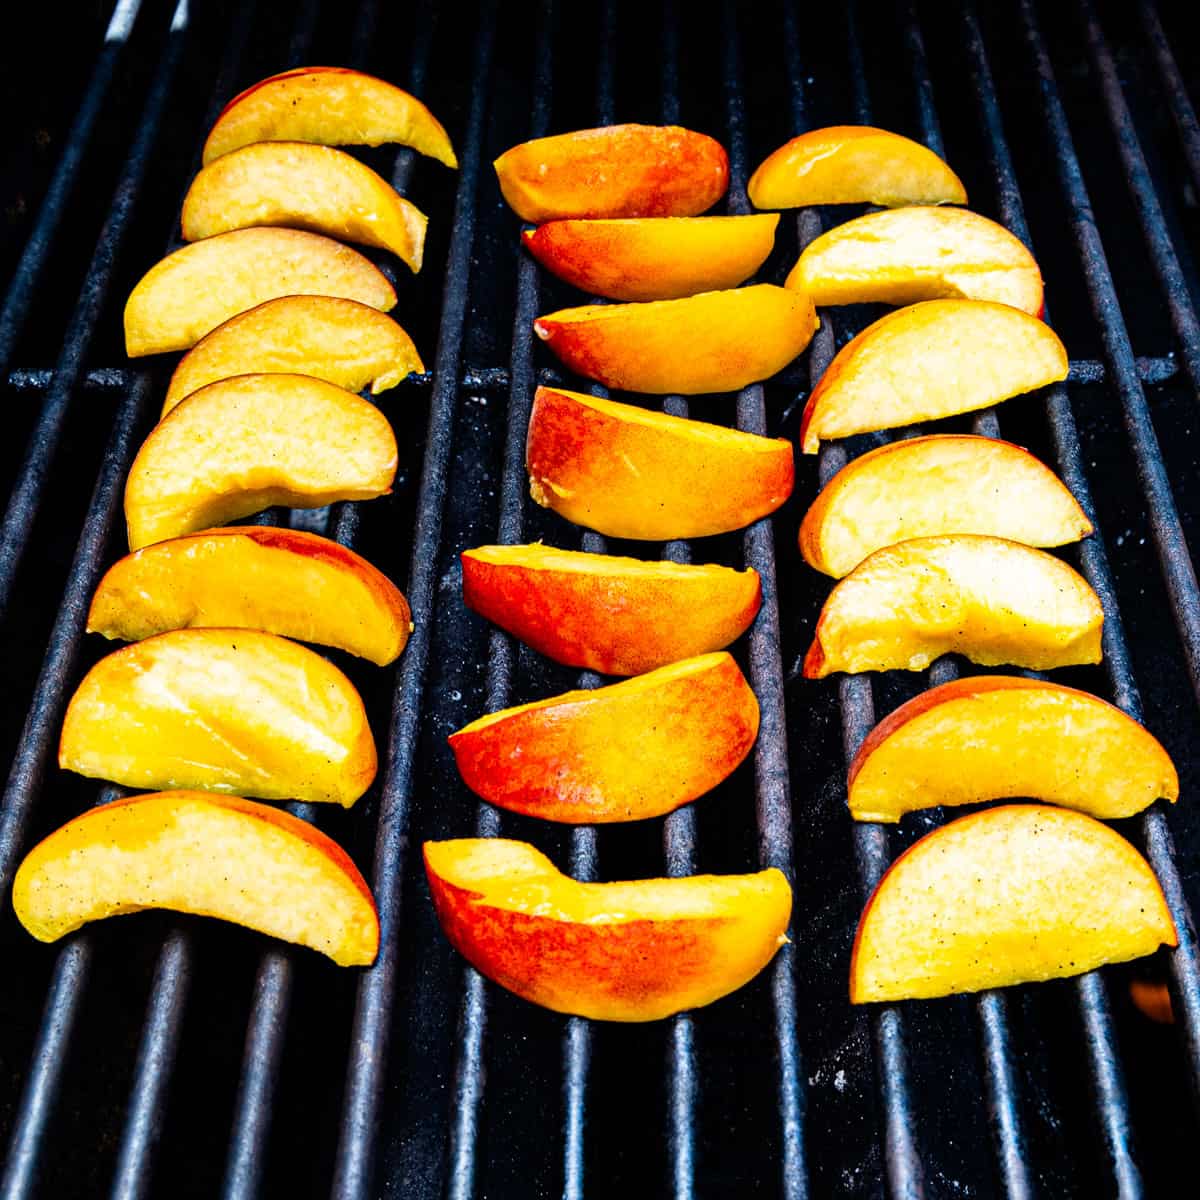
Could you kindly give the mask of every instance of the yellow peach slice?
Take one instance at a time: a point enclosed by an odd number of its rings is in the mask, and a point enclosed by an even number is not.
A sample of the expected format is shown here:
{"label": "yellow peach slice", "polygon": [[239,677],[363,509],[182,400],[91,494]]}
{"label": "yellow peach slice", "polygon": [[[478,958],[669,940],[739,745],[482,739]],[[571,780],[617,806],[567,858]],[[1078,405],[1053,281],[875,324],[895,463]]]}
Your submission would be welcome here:
{"label": "yellow peach slice", "polygon": [[397,446],[389,423],[372,403],[324,381],[299,375],[262,374],[237,376],[208,385],[184,400],[150,433],[130,468],[125,491],[125,513],[131,550],[231,521],[277,504],[305,508],[319,507],[336,501],[372,498],[389,493],[397,465]]}
{"label": "yellow peach slice", "polygon": [[142,277],[129,297],[123,316],[127,354],[131,357],[187,349],[230,318],[274,298],[290,295],[329,295],[354,300],[384,312],[396,304],[396,293],[384,274],[359,252],[320,235],[298,230],[267,227],[236,230],[186,246],[162,259]]}
{"label": "yellow peach slice", "polygon": [[538,544],[517,546],[485,546],[462,553],[464,603],[548,657],[565,664],[614,675],[635,675],[693,656],[723,649],[748,629],[761,604],[761,587],[757,571],[737,571],[719,566],[655,562],[561,550]]}
{"label": "yellow peach slice", "polygon": [[868,126],[834,126],[806,132],[793,138],[770,155],[752,175],[747,188],[753,206],[768,209],[849,203],[868,203],[889,207],[905,205],[965,204],[968,196],[960,180],[942,159],[922,144],[892,132]]}
{"label": "yellow peach slice", "polygon": [[790,496],[794,480],[794,462],[790,443],[572,392],[542,387],[535,395],[525,452],[533,500],[570,520],[610,536],[646,540],[700,537],[739,529],[774,511]]}
{"label": "yellow peach slice", "polygon": [[906,812],[932,807],[1028,797],[1069,807],[1106,820],[1133,816],[1161,797],[1173,802],[1179,797],[1178,777],[1170,757],[1152,734],[1117,708],[1088,693],[1038,680],[995,676],[961,678],[929,690],[902,705],[876,726],[861,746],[849,770],[848,793],[850,811],[857,820],[895,822]]}
{"label": "yellow peach slice", "polygon": [[858,925],[850,971],[851,1003],[927,998],[1083,974],[1104,964],[1127,961],[1152,953],[1160,945],[1176,946],[1178,937],[1161,889],[1151,867],[1132,845],[1096,819],[1071,810],[1033,805],[1015,805],[989,809],[951,822],[923,837],[890,867],[869,901]]}
{"label": "yellow peach slice", "polygon": [[274,75],[241,92],[222,110],[204,146],[203,164],[251,143],[280,140],[335,145],[379,145],[392,142],[408,146],[453,168],[458,165],[448,134],[424,103],[404,90],[372,76],[342,67],[304,67]]}
{"label": "yellow peach slice", "polygon": [[165,909],[223,919],[323,953],[342,966],[370,965],[377,956],[379,921],[368,885],[344,850],[315,827],[284,812],[237,797],[219,797],[191,791],[170,791],[118,800],[87,811],[48,836],[27,855],[14,878],[13,905],[20,923],[39,941],[52,942],[90,922],[147,909]]}
{"label": "yellow peach slice", "polygon": [[876,551],[835,586],[823,608],[803,667],[806,678],[819,678],[838,671],[922,670],[943,653],[957,652],[982,665],[1010,664],[1038,670],[1100,661],[1103,609],[1091,586],[1068,565],[1040,550],[991,536],[963,534],[913,539]]}
{"label": "yellow peach slice", "polygon": [[455,949],[484,975],[523,998],[552,1010],[601,1020],[641,1022],[706,1005],[744,985],[766,966],[786,939],[792,892],[782,873],[774,868],[749,875],[703,876],[608,883],[581,883],[561,874],[548,858],[527,843],[494,838],[425,842],[424,859],[433,901],[444,932]]}
{"label": "yellow peach slice", "polygon": [[931,435],[891,443],[852,460],[833,477],[810,507],[800,527],[799,542],[802,555],[813,568],[840,579],[876,550],[911,538],[961,533],[987,534],[1038,547],[1061,546],[1091,534],[1092,525],[1068,489],[1048,468],[1019,446],[1001,440],[969,435]]}
{"label": "yellow peach slice", "polygon": [[412,628],[409,606],[399,589],[364,558],[337,543],[310,533],[280,527],[225,527],[157,543],[121,559],[103,576],[91,603],[87,628],[110,639],[137,641],[174,629],[212,627],[259,629],[299,640],[337,647],[381,665],[392,662],[402,651]]}
{"label": "yellow peach slice", "polygon": [[571,284],[591,294],[623,301],[651,301],[684,297],[700,293],[736,287],[755,273],[771,252],[779,217],[776,213],[745,216],[734,216],[552,221],[522,233],[525,246],[543,266]]}

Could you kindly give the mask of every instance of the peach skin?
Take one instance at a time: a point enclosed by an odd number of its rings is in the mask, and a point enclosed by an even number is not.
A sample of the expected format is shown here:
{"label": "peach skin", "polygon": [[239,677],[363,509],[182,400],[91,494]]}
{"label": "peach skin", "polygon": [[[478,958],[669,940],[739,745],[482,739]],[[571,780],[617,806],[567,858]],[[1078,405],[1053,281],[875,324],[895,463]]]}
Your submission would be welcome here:
{"label": "peach skin", "polygon": [[1141,854],[1113,830],[1093,818],[1071,810],[1035,805],[1010,805],[962,817],[926,835],[896,860],[881,880],[860,919],[849,970],[851,1003],[882,1002],[935,997],[1078,975],[1105,964],[1128,961],[1178,943],[1175,928],[1158,880]]}
{"label": "peach skin", "polygon": [[899,707],[875,727],[862,744],[848,772],[849,809],[856,820],[894,822],[910,811],[938,806],[955,806],[990,800],[1029,797],[1075,809],[1102,819],[1122,819],[1140,812],[1161,797],[1174,803],[1180,789],[1173,761],[1153,735],[1119,709],[1087,693],[1039,680],[1002,676],[972,676],[932,688]]}
{"label": "peach skin", "polygon": [[412,630],[409,606],[397,587],[361,556],[335,542],[308,532],[274,527],[241,526],[216,529],[157,543],[119,560],[103,577],[92,600],[87,629],[111,639],[138,641],[173,629],[211,627],[258,629],[307,642],[333,646],[383,666],[397,659]]}
{"label": "peach skin", "polygon": [[1001,440],[971,435],[934,435],[892,442],[850,461],[827,484],[807,512],[800,527],[799,544],[804,560],[817,570],[840,579],[876,550],[911,538],[962,533],[987,534],[1038,547],[1061,546],[1091,534],[1092,525],[1068,489],[1048,468],[1019,446]]}
{"label": "peach skin", "polygon": [[676,126],[624,124],[583,130],[532,140],[511,148],[494,161],[501,191],[512,210],[525,221],[537,223],[565,218],[618,218],[694,216],[712,207],[728,187],[728,155],[713,138]]}
{"label": "peach skin", "polygon": [[1007,664],[1039,670],[1101,661],[1102,604],[1086,580],[1066,564],[1044,552],[1011,541],[983,535],[965,534],[911,539],[873,553],[834,587],[822,610],[803,668],[806,678],[820,678],[838,671],[922,670],[943,653],[957,652],[984,666]]}
{"label": "peach skin", "polygon": [[109,654],[87,673],[67,708],[59,749],[59,766],[88,777],[106,779],[133,788],[190,788],[270,799],[336,803],[349,808],[376,776],[376,751],[361,700],[350,681],[321,655],[280,637],[256,630],[180,629],[152,637]]}
{"label": "peach skin", "polygon": [[1165,983],[1157,980],[1134,978],[1129,983],[1130,998],[1137,1009],[1146,1017],[1157,1024],[1169,1025],[1176,1023],[1169,989]]}
{"label": "peach skin", "polygon": [[573,522],[611,536],[650,541],[700,537],[739,529],[776,510],[791,495],[795,467],[790,443],[563,390],[542,387],[536,392],[528,432],[526,455],[532,499]]}
{"label": "peach skin", "polygon": [[622,301],[649,301],[681,298],[699,293],[734,288],[754,274],[773,250],[778,214],[734,216],[552,221],[522,233],[524,245],[542,265],[561,278],[590,294]]}
{"label": "peach skin", "polygon": [[20,923],[39,941],[52,942],[93,921],[148,909],[166,909],[222,919],[321,952],[341,966],[366,966],[375,961],[379,937],[378,918],[369,887],[344,850],[312,825],[271,807],[237,797],[218,797],[190,791],[170,791],[121,799],[91,809],[49,835],[26,856],[14,878],[13,905]]}
{"label": "peach skin", "polygon": [[378,145],[392,143],[408,146],[454,169],[458,164],[448,134],[426,106],[413,95],[378,78],[344,67],[314,67],[298,68],[269,77],[240,93],[223,109],[207,139],[203,153],[204,164],[248,144],[277,140],[335,145]]}
{"label": "peach skin", "polygon": [[751,176],[748,186],[749,199],[756,208],[775,209],[832,204],[867,203],[888,207],[908,205],[965,204],[968,196],[960,180],[943,160],[924,145],[897,134],[869,126],[833,126],[807,132],[791,139],[767,158]]}
{"label": "peach skin", "polygon": [[759,716],[757,701],[732,657],[721,652],[694,657],[604,688],[570,692],[554,698],[488,714],[455,733],[449,739],[460,773],[469,787],[491,803],[522,814],[569,823],[613,823],[663,815],[710,791],[744,761],[757,735]]}
{"label": "peach skin", "polygon": [[124,493],[130,550],[221,524],[277,504],[305,508],[319,507],[339,500],[372,498],[389,493],[397,465],[397,447],[389,422],[373,404],[332,384],[298,374],[241,375],[205,386],[182,402],[148,435],[130,469]]}
{"label": "peach skin", "polygon": [[485,976],[523,998],[551,1010],[601,1020],[637,1022],[654,1020],[711,1003],[737,989],[758,974],[785,942],[792,901],[791,890],[782,873],[774,868],[749,875],[703,876],[610,883],[581,883],[561,874],[550,860],[527,843],[489,837],[424,843],[424,858],[431,894],[443,931],[456,950]]}
{"label": "peach skin", "polygon": [[187,349],[230,318],[277,297],[300,294],[340,296],[386,312],[396,304],[396,293],[387,279],[365,256],[326,237],[304,231],[278,228],[252,228],[233,231],[182,247],[149,269],[132,291],[124,311],[125,350],[130,357]]}
{"label": "peach skin", "polygon": [[466,605],[555,661],[612,675],[636,675],[687,658],[725,648],[749,627],[761,604],[761,583],[755,571],[608,556],[561,550],[539,544],[519,546],[484,546],[462,553],[464,601]]}

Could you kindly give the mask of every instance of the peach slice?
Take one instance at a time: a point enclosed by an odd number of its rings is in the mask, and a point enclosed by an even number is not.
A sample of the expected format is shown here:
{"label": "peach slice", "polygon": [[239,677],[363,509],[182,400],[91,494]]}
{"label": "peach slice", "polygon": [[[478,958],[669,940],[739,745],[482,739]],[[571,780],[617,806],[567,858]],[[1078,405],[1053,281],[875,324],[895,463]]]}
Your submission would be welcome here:
{"label": "peach slice", "polygon": [[799,542],[802,555],[813,568],[840,579],[876,550],[911,538],[959,533],[988,534],[1039,547],[1064,545],[1091,534],[1092,525],[1068,489],[1048,468],[1019,446],[1001,440],[969,435],[934,435],[893,442],[852,460],[833,477],[810,507],[800,527]]}
{"label": "peach slice", "polygon": [[668,813],[714,788],[745,759],[758,733],[759,711],[756,698],[730,654],[721,652],[695,657],[601,689],[574,691],[546,700],[488,714],[449,737],[461,776],[473,791],[502,808],[540,818],[573,823],[606,823],[643,819]]}
{"label": "peach slice", "polygon": [[864,741],[850,767],[848,785],[849,809],[856,820],[894,822],[907,812],[942,805],[963,805],[987,800],[1029,797],[1073,808],[1105,820],[1133,816],[1161,797],[1173,802],[1179,797],[1178,777],[1170,757],[1152,734],[1117,708],[1088,693],[1039,680],[993,676],[961,678],[931,689],[902,705],[876,726]]}
{"label": "peach slice", "polygon": [[342,966],[371,965],[377,954],[380,927],[371,893],[363,877],[341,847],[309,823],[270,807],[237,797],[218,797],[190,791],[170,791],[118,800],[87,811],[45,838],[25,857],[14,879],[13,904],[20,923],[39,941],[52,942],[90,922],[145,909],[161,909],[217,917],[323,953]]}
{"label": "peach slice", "polygon": [[940,298],[960,298],[1001,302],[1039,317],[1043,309],[1043,285],[1038,265],[1023,243],[1002,226],[966,209],[917,206],[872,213],[840,225],[817,237],[801,254],[785,284],[807,293],[818,306],[871,302],[899,305]]}
{"label": "peach slice", "polygon": [[809,131],[790,140],[770,155],[752,175],[748,185],[748,195],[754,207],[772,209],[831,204],[868,203],[889,207],[904,205],[965,204],[968,196],[960,180],[941,158],[925,146],[901,135],[869,126],[834,126]]}
{"label": "peach slice", "polygon": [[319,654],[273,634],[253,630],[180,629],[152,637],[109,654],[87,673],[67,708],[59,749],[59,766],[83,775],[137,788],[193,788],[279,800],[293,799],[351,806],[369,786],[377,771],[376,751],[361,700],[347,677]]}
{"label": "peach slice", "polygon": [[728,185],[728,157],[722,146],[710,137],[681,127],[624,124],[583,130],[527,141],[508,150],[493,162],[504,198],[521,219],[534,223],[566,218],[604,218],[694,216],[710,208],[725,192]]}
{"label": "peach slice", "polygon": [[776,510],[791,495],[795,467],[790,443],[568,391],[542,387],[536,392],[528,432],[526,455],[532,499],[569,520],[610,536],[644,540],[700,537],[739,529]]}
{"label": "peach slice", "polygon": [[804,676],[817,679],[837,671],[922,670],[943,653],[957,652],[982,665],[1010,664],[1038,670],[1100,661],[1103,609],[1092,587],[1068,565],[1046,553],[1014,542],[985,535],[959,535],[913,539],[876,551],[835,586],[823,608],[804,665]]}
{"label": "peach slice", "polygon": [[557,662],[614,675],[635,675],[693,656],[724,649],[749,627],[762,603],[759,574],[749,569],[741,572],[719,566],[654,562],[562,550],[539,544],[519,546],[485,546],[462,553],[464,600],[468,606]]}
{"label": "peach slice", "polygon": [[172,376],[162,412],[163,417],[193,391],[218,380],[249,373],[290,373],[313,376],[355,393],[370,385],[373,396],[394,387],[410,374],[426,369],[409,335],[391,317],[356,301],[335,297],[303,295],[279,297],[231,318],[203,338],[183,357]]}
{"label": "peach slice", "polygon": [[205,143],[202,162],[206,165],[220,156],[252,143],[278,140],[336,145],[379,145],[392,142],[408,146],[454,169],[458,164],[448,134],[424,103],[407,92],[376,77],[342,67],[317,67],[298,68],[269,77],[240,93],[223,109]]}
{"label": "peach slice", "polygon": [[130,357],[187,349],[229,318],[277,297],[302,294],[339,296],[385,311],[396,304],[396,293],[385,275],[360,253],[331,239],[304,231],[269,227],[236,230],[186,246],[162,259],[143,276],[129,297],[124,312],[126,351]]}
{"label": "peach slice", "polygon": [[555,1011],[608,1021],[649,1021],[710,1003],[746,984],[765,967],[786,939],[792,901],[790,886],[777,868],[748,875],[705,876],[606,883],[581,883],[561,874],[549,859],[527,843],[495,838],[425,842],[424,857],[432,898],[444,932],[455,949],[484,975],[525,999]]}
{"label": "peach slice", "polygon": [[1115,832],[1093,818],[1071,810],[1034,805],[1010,805],[962,817],[926,835],[892,864],[867,904],[857,929],[850,971],[850,1000],[855,1003],[936,997],[1081,974],[1108,963],[1128,961],[1177,944],[1176,931],[1158,880],[1141,854]]}
{"label": "peach slice", "polygon": [[800,292],[765,284],[643,304],[603,304],[566,309],[535,319],[534,331],[570,369],[615,389],[660,394],[692,394],[733,391],[771,376],[795,359],[808,345],[818,324],[813,304]]}
{"label": "peach slice", "polygon": [[182,402],[151,432],[133,462],[125,488],[125,508],[130,550],[218,525],[278,504],[304,508],[319,507],[337,500],[372,498],[389,493],[397,465],[397,447],[391,426],[372,403],[322,380],[291,374],[259,374],[233,377],[205,386]]}
{"label": "peach slice", "polygon": [[186,241],[196,241],[246,227],[291,226],[392,251],[416,273],[421,268],[427,218],[417,207],[396,192],[383,178],[347,153],[331,147],[302,142],[262,142],[234,150],[201,169],[190,186],[182,209],[182,234]]}
{"label": "peach slice", "polygon": [[311,533],[283,528],[250,526],[215,529],[151,545],[114,563],[99,584],[89,611],[88,630],[112,639],[138,641],[173,629],[211,627],[259,629],[299,640],[338,647],[383,666],[397,659],[412,629],[409,606],[399,589],[364,558],[337,543]]}
{"label": "peach slice", "polygon": [[522,233],[524,244],[539,262],[559,277],[591,294],[623,301],[649,301],[680,298],[698,293],[736,287],[756,272],[771,252],[779,218],[777,214],[734,216],[552,221]]}
{"label": "peach slice", "polygon": [[1130,997],[1136,1008],[1148,1019],[1158,1024],[1174,1024],[1175,1020],[1172,1001],[1167,985],[1160,981],[1134,978],[1129,982]]}

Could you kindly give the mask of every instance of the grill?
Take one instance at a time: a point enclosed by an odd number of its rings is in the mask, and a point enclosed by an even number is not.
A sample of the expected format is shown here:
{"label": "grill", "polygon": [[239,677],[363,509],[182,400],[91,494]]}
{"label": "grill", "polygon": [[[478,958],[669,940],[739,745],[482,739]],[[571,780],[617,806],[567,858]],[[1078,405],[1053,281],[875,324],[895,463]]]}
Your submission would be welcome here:
{"label": "grill", "polygon": [[[553,5],[229,5],[123,0],[74,12],[57,92],[21,47],[59,44],[62,17],[34,14],[3,51],[15,129],[6,157],[0,374],[14,428],[0,454],[11,492],[0,535],[4,750],[12,757],[0,818],[0,887],[36,838],[115,791],[58,773],[52,760],[65,700],[102,648],[82,636],[88,600],[101,572],[124,548],[119,508],[125,473],[166,386],[166,368],[124,359],[118,317],[131,284],[177,237],[177,209],[219,105],[255,78],[310,61],[346,63],[384,76],[424,97],[450,130],[463,165],[457,175],[393,149],[366,156],[431,215],[424,273],[398,282],[400,319],[434,367],[380,398],[402,446],[395,494],[383,502],[260,518],[324,531],[366,555],[405,588],[417,628],[394,672],[346,665],[363,692],[382,753],[380,781],[348,815],[293,806],[344,844],[372,880],[383,927],[377,966],[352,973],[233,928],[153,913],[95,926],[49,949],[31,943],[8,912],[0,924],[0,1132],[8,1140],[0,1196],[60,1195],[611,1196],[1138,1196],[1162,1193],[1194,1127],[1200,1068],[1200,965],[1189,907],[1200,862],[1200,825],[1188,810],[1199,763],[1200,595],[1187,541],[1200,517],[1195,431],[1200,359],[1193,250],[1200,239],[1200,129],[1192,103],[1200,62],[1152,3],[973,6],[739,6],[728,0],[712,21],[677,4],[605,3],[561,20]],[[541,660],[461,607],[457,552],[489,540],[606,548],[527,501],[522,448],[535,384],[566,381],[532,342],[533,315],[579,301],[522,255],[488,161],[528,136],[616,121],[679,122],[717,136],[731,151],[730,213],[746,212],[747,169],[796,131],[831,123],[876,123],[920,139],[955,165],[977,210],[1004,222],[1040,256],[1053,320],[1073,355],[1067,383],[958,425],[1025,444],[1062,474],[1099,531],[1070,554],[1106,607],[1104,665],[1058,673],[1147,721],[1180,765],[1184,802],[1127,824],[1155,866],[1180,931],[1180,948],[1163,960],[1179,1025],[1152,1029],[1128,1003],[1129,968],[977,997],[851,1011],[845,999],[849,943],[862,901],[897,853],[942,817],[915,813],[897,830],[851,824],[845,810],[844,767],[879,714],[969,665],[942,660],[924,678],[850,677],[802,683],[798,666],[828,584],[800,563],[793,534],[819,483],[881,438],[857,438],[799,462],[796,496],[779,514],[739,535],[660,547],[665,558],[754,566],[763,579],[764,609],[738,651],[763,710],[754,758],[714,794],[658,823],[566,831],[480,806],[458,781],[444,736],[479,713],[581,685],[579,675]],[[425,895],[419,841],[474,832],[528,838],[582,879],[781,867],[796,884],[793,941],[754,984],[711,1008],[650,1026],[603,1026],[540,1011],[487,984],[445,945]],[[666,411],[791,437],[810,385],[872,312],[830,310],[808,354],[780,377],[731,397],[665,399]],[[847,212],[786,216],[763,278],[778,282],[801,246]]]}

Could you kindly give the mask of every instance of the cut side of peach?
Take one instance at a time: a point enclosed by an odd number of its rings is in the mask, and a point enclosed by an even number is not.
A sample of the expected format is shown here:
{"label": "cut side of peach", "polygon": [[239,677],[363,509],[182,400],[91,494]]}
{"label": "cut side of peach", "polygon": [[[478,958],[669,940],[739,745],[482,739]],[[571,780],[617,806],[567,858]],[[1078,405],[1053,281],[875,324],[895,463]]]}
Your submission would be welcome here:
{"label": "cut side of peach", "polygon": [[761,604],[760,578],[754,570],[737,571],[719,566],[655,562],[561,550],[540,545],[486,546],[462,553],[464,601],[468,606],[545,655],[561,663],[615,675],[636,675],[683,659],[723,649],[748,629]]}
{"label": "cut side of peach", "polygon": [[183,401],[149,434],[130,470],[124,495],[130,550],[218,525],[275,505],[313,509],[340,500],[368,499],[388,493],[397,468],[397,447],[391,427],[381,412],[368,401],[324,381],[296,374],[242,375],[207,385]]}
{"label": "cut side of peach", "polygon": [[173,629],[211,627],[258,629],[303,641],[334,646],[381,665],[392,662],[404,648],[412,628],[409,606],[398,588],[360,555],[322,536],[285,528],[248,526],[216,529],[151,545],[118,561],[104,576],[92,600],[87,629],[111,639],[138,641]]}
{"label": "cut side of peach", "polygon": [[849,808],[857,821],[898,821],[905,812],[943,805],[952,806],[999,799],[1032,798],[1073,808],[1102,819],[1121,819],[1142,811],[1160,797],[1173,802],[1179,797],[1178,777],[1170,757],[1152,734],[1117,708],[1088,693],[1038,680],[1009,677],[979,676],[959,679],[931,689],[902,705],[876,726],[857,753],[849,772]]}
{"label": "cut side of peach", "polygon": [[396,293],[384,274],[359,252],[318,234],[282,228],[237,229],[184,247],[161,260],[143,276],[129,297],[124,314],[126,350],[130,357],[187,349],[229,318],[277,297],[292,295],[330,295],[358,301],[384,312],[395,306]]}
{"label": "cut side of peach", "polygon": [[966,204],[966,190],[949,166],[926,146],[895,133],[868,126],[834,126],[806,132],[792,139],[770,155],[752,175],[748,185],[749,200],[758,208],[789,208],[828,204],[868,203],[889,207],[905,205]]}
{"label": "cut side of peach", "polygon": [[605,823],[643,819],[668,813],[714,788],[746,758],[758,733],[759,711],[755,696],[732,657],[722,651],[685,660],[605,688],[575,691],[549,699],[489,714],[469,724],[448,739],[466,785],[495,805],[531,816],[572,823]]}
{"label": "cut side of peach", "polygon": [[148,909],[163,909],[218,918],[321,952],[342,966],[366,966],[375,961],[379,937],[378,919],[370,890],[352,861],[338,845],[312,825],[273,808],[237,797],[218,797],[190,791],[172,791],[118,800],[89,810],[51,834],[26,856],[14,880],[13,905],[21,924],[39,941],[52,942],[93,921]]}
{"label": "cut side of peach", "polygon": [[572,521],[610,536],[646,540],[700,537],[739,529],[774,511],[790,496],[794,480],[794,461],[790,443],[572,392],[542,387],[535,395],[527,439],[526,458],[533,500]]}
{"label": "cut side of peach", "polygon": [[1035,805],[1015,805],[989,809],[954,821],[924,836],[891,866],[869,901],[858,926],[850,972],[851,1003],[927,998],[1083,974],[1104,964],[1128,961],[1177,944],[1176,931],[1156,876],[1140,853],[1110,828],[1079,812]]}
{"label": "cut side of peach", "polygon": [[561,874],[548,858],[526,843],[494,838],[425,842],[424,857],[433,901],[444,932],[455,949],[484,975],[523,998],[555,1011],[603,1020],[632,1022],[654,1020],[710,1003],[744,985],[765,967],[786,940],[792,892],[782,873],[775,868],[749,875],[705,876],[609,883],[581,883]]}
{"label": "cut side of peach", "polygon": [[1037,670],[1100,662],[1103,612],[1099,599],[1086,580],[1066,564],[1042,551],[995,537],[965,534],[912,539],[875,552],[835,586],[824,606],[803,668],[806,678],[819,678],[838,671],[922,670],[943,653],[957,652],[982,665],[1010,664]]}

